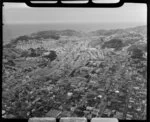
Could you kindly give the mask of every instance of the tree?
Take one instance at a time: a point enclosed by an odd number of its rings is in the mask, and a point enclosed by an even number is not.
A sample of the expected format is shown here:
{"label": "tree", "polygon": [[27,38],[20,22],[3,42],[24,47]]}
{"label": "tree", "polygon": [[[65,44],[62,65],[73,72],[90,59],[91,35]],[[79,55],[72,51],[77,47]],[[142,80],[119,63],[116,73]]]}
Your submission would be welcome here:
{"label": "tree", "polygon": [[30,56],[32,57],[36,57],[37,55],[36,56],[36,51],[32,48],[28,49],[30,50]]}
{"label": "tree", "polygon": [[143,54],[144,54],[142,50],[135,45],[133,45],[129,47],[128,50],[129,54],[130,54],[132,59],[143,59]]}
{"label": "tree", "polygon": [[49,52],[45,55],[42,56],[50,60],[51,61],[55,60],[57,56],[56,51],[51,50],[50,52]]}
{"label": "tree", "polygon": [[110,41],[103,43],[105,44],[101,47],[104,48],[115,48],[116,51],[122,49],[123,45],[124,47],[122,40],[118,39],[111,39]]}

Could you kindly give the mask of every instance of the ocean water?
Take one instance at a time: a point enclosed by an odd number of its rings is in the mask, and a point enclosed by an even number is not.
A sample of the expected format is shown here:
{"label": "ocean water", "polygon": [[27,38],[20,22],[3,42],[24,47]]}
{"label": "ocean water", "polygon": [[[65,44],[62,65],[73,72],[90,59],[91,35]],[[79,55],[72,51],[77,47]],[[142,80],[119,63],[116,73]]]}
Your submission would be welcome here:
{"label": "ocean water", "polygon": [[3,41],[4,43],[8,43],[10,40],[22,35],[28,35],[34,32],[49,30],[61,30],[70,29],[79,31],[88,32],[96,30],[105,29],[116,29],[123,28],[134,27],[142,25],[145,25],[142,23],[52,23],[36,24],[5,24],[4,22],[3,31]]}

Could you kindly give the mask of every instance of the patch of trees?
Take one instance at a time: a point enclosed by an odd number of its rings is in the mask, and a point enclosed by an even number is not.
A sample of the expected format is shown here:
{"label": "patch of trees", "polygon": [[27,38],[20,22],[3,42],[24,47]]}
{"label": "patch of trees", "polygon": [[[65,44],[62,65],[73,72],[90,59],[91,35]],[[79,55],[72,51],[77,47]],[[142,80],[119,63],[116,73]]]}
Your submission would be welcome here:
{"label": "patch of trees", "polygon": [[12,44],[16,44],[20,41],[24,41],[28,42],[29,40],[34,39],[32,37],[25,35],[24,36],[20,36],[17,38],[12,40],[11,42]]}
{"label": "patch of trees", "polygon": [[22,57],[34,57],[41,56],[46,50],[43,48],[41,48],[39,47],[35,49],[31,48],[30,48],[27,50],[22,51],[21,56]]}
{"label": "patch of trees", "polygon": [[35,57],[42,56],[42,57],[47,59],[51,61],[55,60],[57,56],[56,51],[50,50],[52,51],[45,52],[47,51],[40,48],[36,48],[36,49],[31,48],[22,52],[21,57]]}
{"label": "patch of trees", "polygon": [[141,49],[136,45],[133,45],[129,47],[128,50],[129,54],[130,54],[132,59],[143,59],[143,57],[144,51]]}
{"label": "patch of trees", "polygon": [[61,36],[57,33],[52,31],[48,32],[50,31],[41,31],[43,32],[39,32],[35,34],[31,34],[31,36],[24,35],[22,36],[17,37],[19,38],[13,39],[9,42],[11,43],[6,44],[5,47],[10,48],[10,47],[14,47],[16,45],[18,45],[16,44],[23,41],[28,42],[29,40],[33,40],[34,38],[34,40],[47,39],[51,38],[52,39],[58,40],[60,37]]}
{"label": "patch of trees", "polygon": [[114,30],[99,30],[91,32],[90,32],[92,35],[99,36],[99,35],[108,36],[118,33],[123,33],[125,31],[121,29],[116,29]]}
{"label": "patch of trees", "polygon": [[11,43],[9,43],[3,46],[6,48],[16,48],[14,47],[18,44],[16,43],[19,43],[19,41],[23,41],[27,42],[32,39],[34,39],[32,37],[26,35],[22,36],[17,37],[19,38],[13,39],[9,42]]}
{"label": "patch of trees", "polygon": [[57,56],[56,51],[51,50],[48,54],[43,55],[43,57],[49,59],[51,61],[55,60]]}
{"label": "patch of trees", "polygon": [[57,40],[60,38],[60,35],[54,31],[43,31],[39,32],[35,34],[34,34],[33,38],[36,39],[49,39],[49,38]]}
{"label": "patch of trees", "polygon": [[21,37],[16,38],[16,40],[22,40],[29,41],[27,40],[31,39],[33,38],[25,35],[23,36],[19,36]]}
{"label": "patch of trees", "polygon": [[64,30],[59,32],[61,35],[66,36],[81,36],[81,33],[74,30],[67,29],[69,30]]}
{"label": "patch of trees", "polygon": [[142,50],[141,50],[137,48],[135,48],[132,52],[132,58],[139,58],[139,59],[143,57],[143,53]]}
{"label": "patch of trees", "polygon": [[121,39],[111,39],[111,40],[104,43],[102,47],[103,48],[114,48],[116,51],[121,50],[124,45]]}
{"label": "patch of trees", "polygon": [[29,51],[29,55],[32,57],[36,57],[41,55],[37,53],[36,50],[37,49],[30,48]]}

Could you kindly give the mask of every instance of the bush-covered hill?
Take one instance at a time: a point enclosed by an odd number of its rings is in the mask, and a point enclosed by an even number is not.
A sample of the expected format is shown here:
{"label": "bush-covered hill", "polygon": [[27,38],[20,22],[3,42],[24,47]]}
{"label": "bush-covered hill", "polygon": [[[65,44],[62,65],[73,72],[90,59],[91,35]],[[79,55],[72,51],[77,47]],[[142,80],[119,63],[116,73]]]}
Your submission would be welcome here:
{"label": "bush-covered hill", "polygon": [[133,32],[141,34],[146,34],[147,32],[147,27],[145,26],[139,26],[130,28],[122,29],[118,29],[104,30],[98,30],[90,32],[89,33],[90,35],[97,36],[104,35],[105,36],[109,36],[115,34],[122,34],[126,33]]}
{"label": "bush-covered hill", "polygon": [[36,40],[37,42],[42,40],[43,41],[47,39],[52,39],[57,40],[62,36],[69,36],[67,37],[72,36],[79,36],[79,37],[83,35],[83,33],[75,31],[76,30],[63,30],[61,31],[52,30],[48,31],[41,31],[34,33],[30,34],[32,35],[27,35],[19,36],[18,38],[14,39],[12,39],[10,43],[4,46],[7,47],[14,46],[18,44],[19,43],[27,43],[31,40]]}

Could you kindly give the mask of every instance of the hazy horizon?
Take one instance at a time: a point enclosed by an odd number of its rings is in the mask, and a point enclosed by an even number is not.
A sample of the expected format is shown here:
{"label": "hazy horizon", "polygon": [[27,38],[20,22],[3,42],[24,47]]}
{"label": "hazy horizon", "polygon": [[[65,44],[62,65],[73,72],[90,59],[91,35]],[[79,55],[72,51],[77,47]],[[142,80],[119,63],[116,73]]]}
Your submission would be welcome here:
{"label": "hazy horizon", "polygon": [[42,23],[38,24],[36,23],[32,24],[26,23],[22,24],[19,23],[15,24],[5,24],[3,27],[3,41],[10,41],[10,40],[22,35],[30,35],[32,33],[40,31],[55,30],[64,30],[69,29],[79,31],[86,32],[84,33],[92,31],[101,30],[106,29],[104,30],[111,29],[123,29],[132,27],[141,26],[146,26],[146,24],[142,23]]}
{"label": "hazy horizon", "polygon": [[48,30],[60,30],[69,29],[88,32],[89,31],[105,29],[121,29],[145,25],[147,24],[147,8],[146,4],[139,4],[127,3],[120,7],[116,8],[53,8],[55,7],[49,8],[32,8],[23,3],[4,3],[3,14],[3,22],[4,26],[3,37],[4,41],[7,41],[18,36],[23,35],[29,34],[34,32]]}

